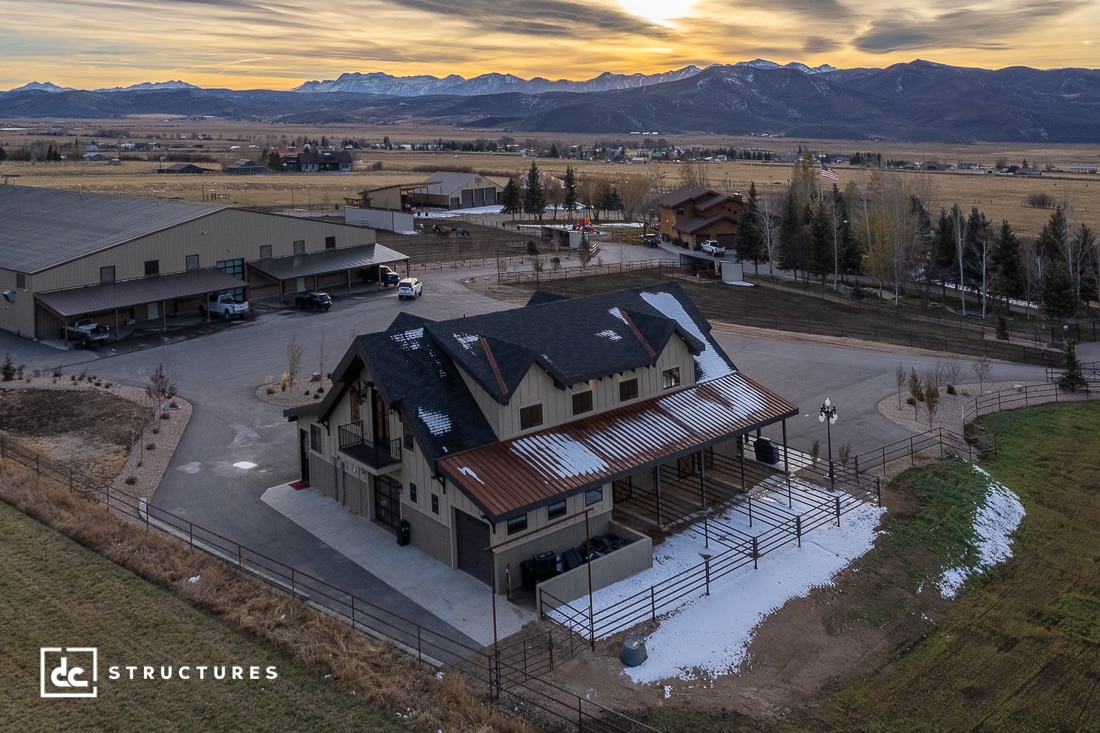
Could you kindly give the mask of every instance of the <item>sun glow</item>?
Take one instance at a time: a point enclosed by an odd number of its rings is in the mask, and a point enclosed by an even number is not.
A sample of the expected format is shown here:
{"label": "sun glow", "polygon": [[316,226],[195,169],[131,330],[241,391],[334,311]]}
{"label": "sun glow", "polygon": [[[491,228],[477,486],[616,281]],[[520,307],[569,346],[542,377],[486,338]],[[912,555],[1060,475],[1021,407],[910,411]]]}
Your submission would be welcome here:
{"label": "sun glow", "polygon": [[674,0],[619,0],[620,5],[629,13],[638,17],[657,23],[662,23],[687,15],[695,4],[693,0],[689,0],[678,2]]}

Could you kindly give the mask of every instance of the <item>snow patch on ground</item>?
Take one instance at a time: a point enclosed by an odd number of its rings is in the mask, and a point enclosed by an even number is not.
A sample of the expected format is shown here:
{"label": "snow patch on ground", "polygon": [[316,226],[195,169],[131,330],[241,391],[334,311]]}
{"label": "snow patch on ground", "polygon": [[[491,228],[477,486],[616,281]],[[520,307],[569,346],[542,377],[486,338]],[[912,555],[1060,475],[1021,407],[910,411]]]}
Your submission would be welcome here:
{"label": "snow patch on ground", "polygon": [[946,598],[954,598],[968,579],[1011,557],[1011,536],[1025,516],[1025,510],[1015,494],[990,476],[987,472],[975,465],[973,469],[985,477],[988,485],[988,492],[982,505],[978,508],[974,522],[977,556],[970,564],[947,569],[938,584],[939,591]]}

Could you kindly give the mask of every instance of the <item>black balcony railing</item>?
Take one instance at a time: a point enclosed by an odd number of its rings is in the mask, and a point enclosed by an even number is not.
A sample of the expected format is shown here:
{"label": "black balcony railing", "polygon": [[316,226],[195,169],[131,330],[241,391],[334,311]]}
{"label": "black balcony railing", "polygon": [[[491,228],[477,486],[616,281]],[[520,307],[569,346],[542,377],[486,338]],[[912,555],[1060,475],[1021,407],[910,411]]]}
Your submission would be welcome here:
{"label": "black balcony railing", "polygon": [[397,439],[378,442],[365,435],[362,423],[352,423],[338,427],[339,451],[351,458],[373,469],[383,469],[400,463],[402,452],[401,440]]}

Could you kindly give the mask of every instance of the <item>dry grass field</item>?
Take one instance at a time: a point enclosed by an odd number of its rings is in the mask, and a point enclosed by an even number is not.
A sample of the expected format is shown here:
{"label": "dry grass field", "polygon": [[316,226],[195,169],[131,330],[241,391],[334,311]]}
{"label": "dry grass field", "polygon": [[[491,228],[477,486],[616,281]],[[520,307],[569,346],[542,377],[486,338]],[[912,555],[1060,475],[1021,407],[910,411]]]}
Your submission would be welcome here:
{"label": "dry grass field", "polygon": [[[160,153],[122,152],[120,163],[72,161],[45,164],[8,161],[0,163],[0,174],[21,185],[197,200],[213,195],[231,205],[333,210],[362,190],[388,185],[423,181],[432,171],[451,169],[475,171],[500,180],[525,173],[532,161],[514,153],[461,153],[360,149],[353,151],[355,170],[347,174],[270,174],[259,176],[200,175],[155,175]],[[389,126],[341,125],[285,125],[143,116],[117,120],[0,120],[0,145],[17,151],[40,139],[58,145],[76,140],[86,143],[157,142],[175,159],[176,153],[198,156],[194,163],[213,170],[242,157],[257,157],[261,150],[303,138],[381,144],[387,136],[394,145],[438,140],[513,139],[520,147],[554,143],[560,148],[604,143],[641,144],[642,138],[627,133],[590,135],[510,132],[413,124]],[[1099,176],[1046,171],[1041,177],[993,176],[972,171],[924,172],[891,170],[888,175],[929,177],[917,188],[932,192],[926,206],[933,212],[957,202],[967,211],[976,205],[995,224],[1006,218],[1021,236],[1035,236],[1051,212],[1026,206],[1028,196],[1041,192],[1068,208],[1072,224],[1083,223],[1100,230]],[[1068,170],[1071,165],[1098,162],[1096,147],[994,143],[956,145],[807,140],[686,134],[662,136],[672,144],[687,148],[751,147],[779,154],[797,150],[799,145],[825,153],[875,152],[887,159],[940,162],[949,166],[967,161],[990,167],[1000,159],[1019,166],[1025,159],[1032,167]],[[787,164],[737,160],[701,163],[696,169],[708,187],[723,191],[746,190],[753,181],[761,191],[783,191],[791,172]],[[681,170],[679,163],[640,165],[543,158],[536,160],[541,171],[561,176],[569,164],[582,176],[605,176],[617,179],[646,172],[656,176],[661,187],[673,188],[680,184]],[[841,186],[868,173],[839,165]]]}

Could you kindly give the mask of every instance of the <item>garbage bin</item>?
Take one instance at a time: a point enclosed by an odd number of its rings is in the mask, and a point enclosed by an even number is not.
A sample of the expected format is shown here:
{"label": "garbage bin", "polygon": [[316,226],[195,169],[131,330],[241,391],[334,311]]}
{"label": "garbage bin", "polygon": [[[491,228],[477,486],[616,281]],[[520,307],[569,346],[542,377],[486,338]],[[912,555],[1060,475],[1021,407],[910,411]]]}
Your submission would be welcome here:
{"label": "garbage bin", "polygon": [[774,443],[765,438],[758,438],[754,444],[755,456],[758,461],[769,464],[775,464],[779,461],[779,456],[777,448]]}
{"label": "garbage bin", "polygon": [[405,546],[409,544],[410,540],[411,524],[406,520],[400,520],[397,530],[397,544],[400,546]]}
{"label": "garbage bin", "polygon": [[646,661],[648,657],[645,641],[643,637],[636,635],[630,635],[624,642],[620,655],[620,661],[627,667],[635,667],[640,665]]}

